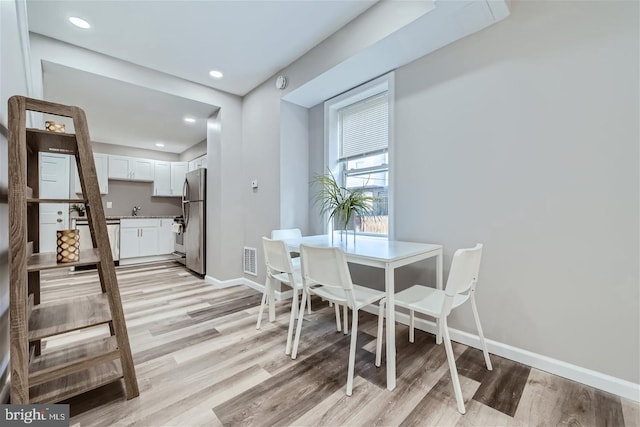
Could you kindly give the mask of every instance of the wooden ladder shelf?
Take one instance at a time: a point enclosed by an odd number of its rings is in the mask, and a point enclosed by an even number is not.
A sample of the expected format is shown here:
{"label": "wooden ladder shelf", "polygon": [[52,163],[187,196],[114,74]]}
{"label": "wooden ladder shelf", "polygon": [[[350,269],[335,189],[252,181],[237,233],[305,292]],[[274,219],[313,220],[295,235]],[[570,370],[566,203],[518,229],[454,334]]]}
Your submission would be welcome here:
{"label": "wooden ladder shelf", "polygon": [[[127,400],[136,397],[139,393],[106,224],[85,114],[81,108],[15,96],[8,100],[9,126],[9,198],[10,316],[11,404],[54,403],[123,378]],[[56,253],[39,253],[39,205],[46,203],[85,203],[90,231],[95,248],[80,253],[80,261],[72,263],[57,263]],[[41,303],[40,298],[40,271],[68,267],[96,264],[102,292],[94,295]],[[39,199],[39,151],[71,155],[75,157],[84,200]],[[109,325],[110,336],[100,339],[93,338],[81,343],[74,343],[67,348],[42,349],[41,340],[49,337],[99,325]],[[73,120],[75,134],[58,133],[26,128],[26,111],[31,111],[67,117]]]}

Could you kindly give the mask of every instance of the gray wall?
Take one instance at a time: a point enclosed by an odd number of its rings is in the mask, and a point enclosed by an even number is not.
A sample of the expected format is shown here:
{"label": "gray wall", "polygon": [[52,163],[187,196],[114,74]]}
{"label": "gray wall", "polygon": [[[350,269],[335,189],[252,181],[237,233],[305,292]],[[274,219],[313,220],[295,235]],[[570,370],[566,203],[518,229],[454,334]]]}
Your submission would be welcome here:
{"label": "gray wall", "polygon": [[190,161],[196,158],[207,154],[207,141],[206,139],[189,148],[183,152],[179,154],[179,161]]}
{"label": "gray wall", "polygon": [[0,1],[0,78],[0,222],[0,403],[4,403],[9,389],[5,385],[9,375],[8,365],[9,361],[9,278],[8,233],[9,229],[8,218],[8,192],[7,129],[8,125],[7,104],[8,98],[14,95],[27,95],[27,70],[20,40],[20,30],[18,26],[16,3],[12,1]]}
{"label": "gray wall", "polygon": [[[131,215],[133,206],[140,206],[142,209],[139,215],[170,215],[172,216],[181,215],[181,197],[153,197],[153,183],[149,182],[134,182],[114,180],[109,180],[109,193],[102,196],[103,203],[105,210],[105,215],[110,216],[120,216]],[[106,201],[112,202],[112,208],[107,208]]]}
{"label": "gray wall", "polygon": [[309,117],[307,109],[282,100],[281,104],[280,153],[280,217],[279,228],[285,229],[290,228],[300,228],[304,234],[308,234],[308,223],[309,213],[307,209],[309,197],[309,183],[307,178],[309,174],[309,165],[307,161],[299,161],[309,157],[309,129]]}
{"label": "gray wall", "polygon": [[[639,50],[638,4],[631,2],[512,2],[512,16],[500,23],[396,70],[394,177],[394,222],[397,240],[437,242],[445,247],[445,279],[454,249],[482,242],[485,246],[477,297],[486,336],[491,339],[636,383],[640,382],[639,222],[640,212],[638,100]],[[322,110],[318,105],[310,113],[310,171],[321,166]],[[415,282],[432,283],[434,275],[432,262],[418,268],[404,268],[395,275],[398,290]],[[474,332],[473,319],[468,309],[453,313],[450,326]],[[351,269],[355,280],[383,287],[382,276],[358,267]]]}
{"label": "gray wall", "polygon": [[316,205],[314,195],[317,190],[313,184],[313,181],[316,176],[325,172],[324,159],[325,154],[324,141],[324,104],[320,104],[309,109],[309,134],[308,138],[309,144],[308,152],[309,185],[309,228],[309,235],[313,235],[322,234],[326,231],[323,219],[319,212],[319,207]]}
{"label": "gray wall", "polygon": [[160,151],[125,146],[92,141],[92,148],[93,152],[106,154],[126,156],[164,161],[181,161],[179,154]]}
{"label": "gray wall", "polygon": [[[264,260],[261,240],[262,236],[269,236],[271,231],[280,227],[280,103],[279,92],[270,80],[254,90],[243,99],[242,122],[243,129],[242,162],[243,174],[241,179],[244,209],[243,218],[244,246],[257,248],[258,272],[258,277],[247,275],[249,279],[263,283],[265,279],[264,270]],[[250,184],[253,179],[258,179],[259,186],[257,190],[252,189]]]}

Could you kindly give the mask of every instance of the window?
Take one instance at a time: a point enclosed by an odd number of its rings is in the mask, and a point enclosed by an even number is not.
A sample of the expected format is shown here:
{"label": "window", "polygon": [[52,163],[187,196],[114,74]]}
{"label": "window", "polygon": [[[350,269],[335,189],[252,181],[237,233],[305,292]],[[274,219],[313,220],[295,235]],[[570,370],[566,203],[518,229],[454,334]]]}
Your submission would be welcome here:
{"label": "window", "polygon": [[370,215],[356,218],[356,232],[366,234],[389,235],[389,121],[390,114],[389,75],[352,90],[326,103],[329,130],[327,142],[328,148],[328,166],[336,177],[340,177],[342,185],[349,189],[364,188],[367,193],[375,198]]}

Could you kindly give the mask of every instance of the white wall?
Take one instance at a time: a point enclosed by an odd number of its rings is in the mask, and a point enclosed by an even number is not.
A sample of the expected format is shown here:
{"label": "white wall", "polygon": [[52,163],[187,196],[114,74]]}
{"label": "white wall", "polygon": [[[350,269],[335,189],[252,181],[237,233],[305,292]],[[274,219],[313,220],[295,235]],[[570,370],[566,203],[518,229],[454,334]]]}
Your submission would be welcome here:
{"label": "white wall", "polygon": [[[639,45],[638,2],[513,2],[511,18],[397,70],[396,77],[395,222],[397,239],[444,243],[447,266],[455,249],[483,242],[485,246],[478,293],[478,303],[486,335],[491,339],[636,383],[640,383],[639,252],[639,114],[638,105]],[[474,331],[471,313],[463,311],[452,316],[451,327]]]}
{"label": "white wall", "polygon": [[21,42],[20,34],[21,29],[18,24],[18,5],[13,1],[0,1],[0,92],[0,403],[4,403],[9,389],[5,386],[9,373],[9,265],[8,242],[9,238],[8,203],[8,194],[7,131],[8,125],[7,102],[12,95],[27,95],[27,61],[23,54],[25,45]]}

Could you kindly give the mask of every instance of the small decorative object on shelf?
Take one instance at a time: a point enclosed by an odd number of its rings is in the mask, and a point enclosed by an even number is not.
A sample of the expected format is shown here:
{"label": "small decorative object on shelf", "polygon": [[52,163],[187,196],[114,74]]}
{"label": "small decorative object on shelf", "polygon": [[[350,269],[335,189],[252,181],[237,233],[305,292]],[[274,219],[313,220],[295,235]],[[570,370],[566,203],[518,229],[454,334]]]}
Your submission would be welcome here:
{"label": "small decorative object on shelf", "polygon": [[67,230],[57,230],[57,263],[67,263],[79,261],[79,229],[71,229]]}
{"label": "small decorative object on shelf", "polygon": [[72,212],[76,212],[80,218],[85,216],[86,208],[83,204],[73,204],[69,207],[69,211]]}
{"label": "small decorative object on shelf", "polygon": [[59,123],[57,123],[53,121],[45,121],[45,126],[46,130],[53,132],[64,133],[65,131],[65,124]]}

